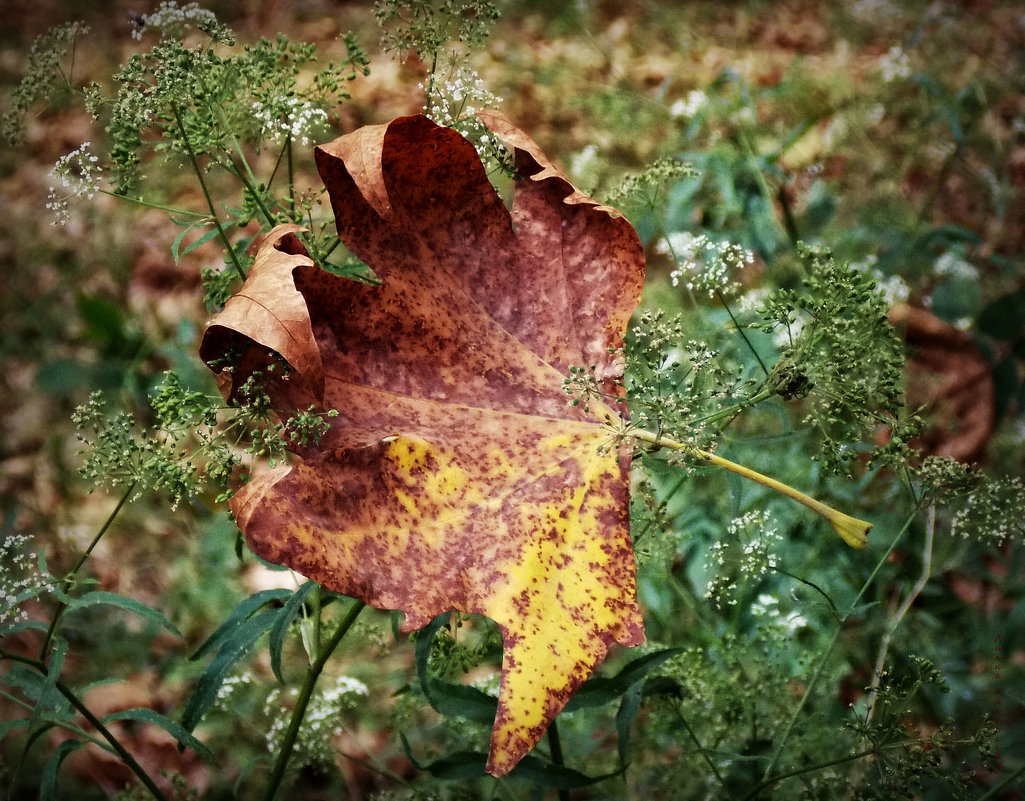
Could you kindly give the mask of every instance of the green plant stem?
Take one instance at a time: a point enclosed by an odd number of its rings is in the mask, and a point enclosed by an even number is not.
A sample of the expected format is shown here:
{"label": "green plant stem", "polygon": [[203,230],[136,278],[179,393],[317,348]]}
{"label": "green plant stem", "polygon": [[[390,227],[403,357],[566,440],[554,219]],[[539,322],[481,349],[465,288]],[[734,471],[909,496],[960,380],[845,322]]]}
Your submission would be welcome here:
{"label": "green plant stem", "polygon": [[879,650],[873,672],[867,705],[866,722],[870,722],[874,715],[879,688],[880,680],[891,640],[902,620],[925,587],[931,577],[933,546],[936,520],[935,513],[935,504],[931,504],[928,509],[928,518],[922,552],[922,570],[918,580],[907,596],[894,613],[881,639]]}
{"label": "green plant stem", "polygon": [[[72,587],[78,573],[84,565],[94,549],[113,523],[134,492],[137,483],[133,481],[128,487],[118,502],[78,560],[72,569],[62,581],[61,592],[66,595]],[[54,636],[58,624],[67,606],[67,602],[59,599],[57,608],[51,617],[49,625],[39,652],[39,660],[45,660]]]}
{"label": "green plant stem", "polygon": [[761,791],[774,784],[786,779],[825,769],[833,766],[866,758],[876,753],[876,749],[872,748],[858,753],[781,773],[765,778],[744,796],[740,801],[752,801]]}
{"label": "green plant stem", "polygon": [[291,135],[287,135],[285,144],[287,156],[288,188],[288,197],[292,220],[297,223],[301,223],[301,218],[297,213],[297,208],[295,196],[295,178],[293,154],[292,140]]}
{"label": "green plant stem", "polygon": [[826,666],[846,623],[886,562],[917,516],[917,507],[908,517],[885,552],[877,562],[872,572],[862,586],[848,611],[838,622],[832,636],[818,661],[801,697],[786,726],[775,751],[763,775],[763,781],[769,779],[803,710]]}
{"label": "green plant stem", "polygon": [[695,745],[699,753],[725,792],[728,792],[725,780],[714,763],[709,756],[708,752],[698,738],[683,713],[682,708],[682,704],[678,704],[676,710],[678,716],[692,741]]}
{"label": "green plant stem", "polygon": [[171,214],[190,217],[200,220],[209,219],[209,215],[191,211],[190,210],[167,206],[107,190],[99,189],[99,193],[104,194],[119,200],[135,204],[143,207],[167,212]]}
{"label": "green plant stem", "polygon": [[[547,737],[551,753],[552,763],[559,767],[564,767],[565,764],[557,722],[553,719],[547,731]],[[570,801],[570,796],[569,791],[561,788],[558,792],[559,801]]]}
{"label": "green plant stem", "polygon": [[683,452],[714,465],[721,467],[775,491],[798,502],[826,519],[846,543],[856,549],[864,548],[867,542],[867,536],[872,527],[870,523],[845,514],[788,485],[771,478],[752,469],[726,459],[710,452],[666,438],[658,434],[641,430],[635,430],[628,433],[632,438],[647,442],[659,447],[665,447]]}
{"label": "green plant stem", "polygon": [[[71,688],[58,678],[53,685],[71,704],[102,736],[121,760],[127,765],[157,801],[169,801],[145,770],[124,747],[118,739],[84,703]],[[47,664],[43,661],[0,650],[0,658],[27,665],[43,675],[47,675]]]}
{"label": "green plant stem", "polygon": [[741,337],[749,350],[755,358],[765,375],[768,376],[770,371],[752,344],[744,331],[743,327],[738,322],[730,306],[722,292],[718,289],[715,290],[718,299],[726,310],[733,324],[734,328]]}
{"label": "green plant stem", "polygon": [[272,801],[281,783],[291,755],[294,749],[298,734],[317,681],[331,655],[351,628],[360,613],[367,605],[362,601],[354,601],[336,630],[307,670],[287,729],[284,735],[280,751],[274,764],[264,797],[265,801]]}
{"label": "green plant stem", "polygon": [[175,107],[174,114],[176,123],[192,163],[194,172],[197,176],[197,180],[204,195],[211,217],[220,238],[237,273],[242,280],[246,280],[246,273],[220,221],[212,198],[203,176],[202,170],[190,141],[179,111]]}

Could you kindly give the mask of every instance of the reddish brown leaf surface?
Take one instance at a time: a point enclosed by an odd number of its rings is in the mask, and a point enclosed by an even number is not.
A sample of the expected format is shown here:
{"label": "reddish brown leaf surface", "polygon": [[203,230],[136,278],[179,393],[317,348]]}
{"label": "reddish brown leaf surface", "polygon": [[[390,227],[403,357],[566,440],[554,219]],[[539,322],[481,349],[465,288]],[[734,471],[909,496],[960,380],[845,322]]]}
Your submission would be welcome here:
{"label": "reddish brown leaf surface", "polygon": [[296,462],[261,474],[234,497],[233,511],[252,548],[265,559],[284,564],[336,591],[406,615],[404,630],[414,630],[449,609],[486,615],[498,622],[504,637],[503,676],[487,771],[504,775],[536,744],[553,718],[616,641],[630,646],[643,640],[628,522],[629,451],[610,446],[604,418],[626,411],[594,402],[588,411],[569,405],[562,383],[570,365],[593,366],[611,392],[622,368],[615,354],[643,283],[643,252],[628,221],[577,192],[528,137],[497,113],[483,119],[513,150],[520,176],[511,213],[491,186],[472,144],[418,115],[359,130],[316,150],[318,168],[329,192],[341,240],[383,279],[377,287],[339,278],[313,265],[289,225],[270,233],[242,290],[208,326],[201,352],[208,361],[232,353],[238,367],[219,376],[226,395],[277,352],[294,369],[270,384],[269,391],[281,409],[315,406],[340,412],[320,445],[299,450]]}

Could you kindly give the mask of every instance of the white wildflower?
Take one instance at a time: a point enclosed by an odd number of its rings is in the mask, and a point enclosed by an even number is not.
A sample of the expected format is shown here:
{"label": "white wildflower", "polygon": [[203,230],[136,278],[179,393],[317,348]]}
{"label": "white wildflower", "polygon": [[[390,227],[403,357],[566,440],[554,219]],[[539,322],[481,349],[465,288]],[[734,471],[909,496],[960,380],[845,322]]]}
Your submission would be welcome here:
{"label": "white wildflower", "polygon": [[978,270],[958,253],[954,251],[947,251],[938,257],[933,264],[933,274],[939,277],[948,277],[967,280],[976,280],[978,276]]}
{"label": "white wildflower", "polygon": [[888,83],[909,77],[912,73],[910,60],[906,52],[899,46],[893,46],[880,59],[878,64],[884,82]]}
{"label": "white wildflower", "polygon": [[753,253],[739,245],[722,241],[713,241],[704,235],[695,236],[687,232],[672,232],[656,244],[656,252],[669,255],[678,265],[669,273],[674,287],[682,284],[691,292],[706,292],[711,299],[718,294],[726,296],[738,292],[740,285],[731,279],[732,274],[755,261]]}
{"label": "white wildflower", "polygon": [[261,124],[261,135],[273,142],[281,142],[285,136],[304,147],[308,147],[312,142],[314,130],[327,124],[328,118],[327,112],[309,102],[296,97],[285,97],[272,104],[266,105],[256,100],[252,106],[254,118]]}
{"label": "white wildflower", "polygon": [[695,117],[702,108],[708,104],[708,97],[703,91],[697,90],[691,90],[686,97],[678,99],[671,104],[669,108],[670,118],[687,120]]}
{"label": "white wildflower", "polygon": [[0,625],[26,619],[28,613],[20,606],[28,599],[34,597],[51,585],[48,578],[40,573],[36,564],[36,555],[26,550],[29,540],[26,535],[8,534],[0,542]]}
{"label": "white wildflower", "polygon": [[99,189],[100,178],[102,173],[98,157],[88,151],[91,143],[87,141],[77,148],[59,159],[51,170],[50,175],[57,185],[50,185],[46,207],[55,214],[52,225],[66,225],[70,220],[69,201],[80,198],[91,199]]}
{"label": "white wildflower", "polygon": [[216,25],[217,19],[214,13],[201,7],[195,2],[179,7],[177,2],[167,1],[161,3],[159,7],[154,13],[137,17],[137,22],[132,31],[132,37],[140,41],[145,30],[157,30],[168,36],[179,36],[191,28],[199,28],[204,25]]}

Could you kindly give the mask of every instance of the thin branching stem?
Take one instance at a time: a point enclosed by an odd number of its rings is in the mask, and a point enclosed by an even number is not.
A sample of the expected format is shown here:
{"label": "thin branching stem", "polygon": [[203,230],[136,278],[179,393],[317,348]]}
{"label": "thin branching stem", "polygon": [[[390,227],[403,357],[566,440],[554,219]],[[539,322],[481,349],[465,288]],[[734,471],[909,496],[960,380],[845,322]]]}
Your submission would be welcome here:
{"label": "thin branching stem", "polygon": [[242,280],[246,280],[246,272],[219,219],[213,199],[203,178],[203,172],[189,138],[179,111],[175,107],[174,114],[176,123],[191,161],[199,184],[207,203],[211,218],[226,251],[237,273]]}
{"label": "thin branching stem", "polygon": [[874,716],[881,677],[891,640],[901,622],[930,579],[932,570],[933,545],[936,521],[935,503],[928,506],[925,537],[922,549],[922,570],[918,579],[907,596],[894,613],[881,639],[878,653],[872,676],[866,716],[866,723]]}
{"label": "thin branching stem", "polygon": [[877,753],[874,747],[854,754],[784,772],[765,778],[744,796],[740,801],[752,801],[763,790],[785,779],[808,774],[835,766],[863,759]]}
{"label": "thin branching stem", "polygon": [[[78,560],[72,569],[65,577],[61,589],[63,595],[69,592],[73,586],[77,575],[99,542],[108,530],[136,489],[136,482],[132,482],[127,488],[118,502]],[[45,660],[59,622],[67,605],[66,601],[58,600],[58,606],[51,618],[46,634],[39,653],[39,660]]]}
{"label": "thin branching stem", "polygon": [[294,749],[302,723],[316,684],[328,660],[342,640],[349,631],[366,604],[361,601],[353,601],[342,621],[308,668],[287,729],[270,777],[264,797],[265,801],[273,800],[281,784],[290,758]]}
{"label": "thin branching stem", "polygon": [[800,716],[827,664],[847,621],[858,607],[862,598],[874,582],[876,577],[891,554],[917,517],[917,507],[907,518],[887,549],[881,556],[870,575],[863,584],[847,613],[838,621],[833,634],[820,657],[799,701],[794,710],[778,742],[776,749],[763,774],[763,781],[768,781],[779,761]]}

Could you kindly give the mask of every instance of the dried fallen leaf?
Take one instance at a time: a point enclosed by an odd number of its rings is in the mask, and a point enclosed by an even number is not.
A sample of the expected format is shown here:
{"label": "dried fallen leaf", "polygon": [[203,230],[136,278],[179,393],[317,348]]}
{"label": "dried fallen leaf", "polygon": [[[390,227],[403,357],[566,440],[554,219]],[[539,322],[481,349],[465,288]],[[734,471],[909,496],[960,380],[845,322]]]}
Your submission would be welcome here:
{"label": "dried fallen leaf", "polygon": [[605,420],[625,412],[625,402],[571,407],[562,386],[570,365],[592,366],[611,394],[622,368],[615,353],[643,285],[643,253],[628,221],[577,192],[530,139],[499,114],[487,113],[483,121],[512,148],[520,176],[511,213],[491,185],[473,146],[458,134],[417,115],[358,130],[316,150],[342,241],[382,278],[382,286],[365,285],[324,272],[306,256],[292,226],[278,227],[266,238],[246,283],[206,330],[201,353],[208,362],[233,351],[237,367],[219,374],[226,395],[278,353],[294,371],[267,386],[278,408],[335,408],[340,413],[319,445],[296,449],[300,459],[259,476],[236,494],[231,508],[256,553],[374,606],[405,611],[407,632],[450,610],[483,614],[498,622],[504,637],[503,675],[487,770],[496,777],[507,773],[529,750],[615,641],[629,646],[643,641],[628,520],[628,446],[611,447]]}
{"label": "dried fallen leaf", "polygon": [[994,384],[989,364],[970,335],[944,322],[928,311],[898,303],[890,312],[890,321],[902,327],[909,350],[907,379],[909,404],[912,408],[923,408],[928,424],[917,446],[926,453],[952,457],[967,464],[982,458],[996,423],[996,404]]}

